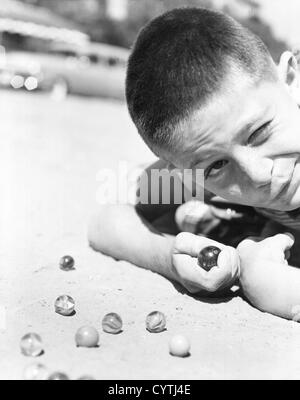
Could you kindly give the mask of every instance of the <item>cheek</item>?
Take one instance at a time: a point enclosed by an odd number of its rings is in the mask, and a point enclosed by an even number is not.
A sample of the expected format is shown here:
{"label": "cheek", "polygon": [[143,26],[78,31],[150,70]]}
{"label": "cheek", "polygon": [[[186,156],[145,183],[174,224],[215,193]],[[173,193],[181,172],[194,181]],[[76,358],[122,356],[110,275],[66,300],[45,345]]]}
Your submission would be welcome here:
{"label": "cheek", "polygon": [[278,130],[274,134],[264,150],[269,157],[279,157],[286,156],[294,154],[300,154],[300,126],[296,127],[289,125],[278,127]]}
{"label": "cheek", "polygon": [[282,136],[282,145],[285,146],[290,146],[292,151],[296,151],[299,152],[300,150],[300,119],[297,124],[288,124],[283,135]]}
{"label": "cheek", "polygon": [[230,197],[231,200],[236,199],[238,199],[237,200],[241,198],[243,194],[243,189],[239,183],[238,181],[232,182],[230,179],[226,178],[228,179],[223,179],[222,182],[214,183],[211,182],[206,185],[205,186],[206,189],[215,194],[218,196],[223,197],[228,199]]}
{"label": "cheek", "polygon": [[299,107],[292,107],[284,113],[282,113],[278,119],[277,126],[275,126],[275,131],[274,140],[276,137],[276,144],[282,146],[282,149],[289,148],[293,149],[295,145],[295,150],[299,152],[300,144],[300,114]]}
{"label": "cheek", "polygon": [[252,199],[255,195],[251,189],[250,185],[247,182],[247,178],[240,173],[237,173],[233,167],[232,169],[228,170],[226,174],[222,178],[217,181],[213,182],[211,181],[206,184],[205,188],[218,196],[222,197],[230,201],[243,202],[248,199]]}

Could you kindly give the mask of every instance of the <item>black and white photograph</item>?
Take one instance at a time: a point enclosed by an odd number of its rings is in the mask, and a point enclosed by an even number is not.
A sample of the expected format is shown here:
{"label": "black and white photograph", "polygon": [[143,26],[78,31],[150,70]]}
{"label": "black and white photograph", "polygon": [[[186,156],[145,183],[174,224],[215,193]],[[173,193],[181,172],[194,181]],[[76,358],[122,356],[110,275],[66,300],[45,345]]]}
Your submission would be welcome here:
{"label": "black and white photograph", "polygon": [[198,393],[188,382],[211,380],[299,380],[300,374],[300,0],[0,0],[0,380],[16,381],[47,380],[93,380],[106,382],[105,394],[111,397],[126,395],[131,398],[160,397],[189,397]]}

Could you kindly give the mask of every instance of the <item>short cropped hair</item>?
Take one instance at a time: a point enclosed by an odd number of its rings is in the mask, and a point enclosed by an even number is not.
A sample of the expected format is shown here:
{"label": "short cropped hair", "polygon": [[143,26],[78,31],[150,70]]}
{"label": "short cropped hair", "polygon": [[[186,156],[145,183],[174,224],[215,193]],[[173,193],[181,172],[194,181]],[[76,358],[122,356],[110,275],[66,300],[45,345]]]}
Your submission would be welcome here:
{"label": "short cropped hair", "polygon": [[174,131],[180,122],[184,121],[193,111],[206,103],[211,96],[217,92],[228,73],[229,67],[232,63],[242,71],[246,72],[256,81],[263,79],[275,80],[274,66],[270,53],[260,38],[255,35],[232,18],[222,13],[202,8],[178,8],[161,15],[151,21],[141,30],[134,44],[128,63],[126,81],[126,97],[128,109],[131,117],[144,141],[151,147],[166,148],[174,144]]}

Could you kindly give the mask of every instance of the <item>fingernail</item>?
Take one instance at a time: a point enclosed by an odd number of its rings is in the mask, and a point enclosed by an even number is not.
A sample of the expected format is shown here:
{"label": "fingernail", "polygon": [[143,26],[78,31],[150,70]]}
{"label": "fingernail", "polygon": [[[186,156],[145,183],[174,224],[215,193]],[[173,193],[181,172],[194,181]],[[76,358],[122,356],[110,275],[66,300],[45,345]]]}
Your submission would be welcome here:
{"label": "fingernail", "polygon": [[295,238],[293,234],[289,232],[284,232],[284,234],[288,236],[293,240],[295,240]]}

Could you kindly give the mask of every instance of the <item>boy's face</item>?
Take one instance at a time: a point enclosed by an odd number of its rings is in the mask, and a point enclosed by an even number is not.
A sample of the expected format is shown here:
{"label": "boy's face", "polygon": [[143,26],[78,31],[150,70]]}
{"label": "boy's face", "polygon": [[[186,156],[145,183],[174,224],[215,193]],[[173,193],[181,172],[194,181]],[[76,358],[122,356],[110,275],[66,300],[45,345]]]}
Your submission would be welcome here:
{"label": "boy's face", "polygon": [[160,155],[178,168],[204,169],[205,188],[211,192],[230,201],[247,205],[287,211],[300,207],[300,116],[296,96],[297,74],[295,69],[291,72],[288,62],[286,67],[280,64],[278,68],[279,79],[275,82],[264,82],[256,86],[249,83],[246,76],[235,77],[234,82],[222,90],[204,107],[195,112],[180,128],[181,145],[179,151],[165,152]]}

